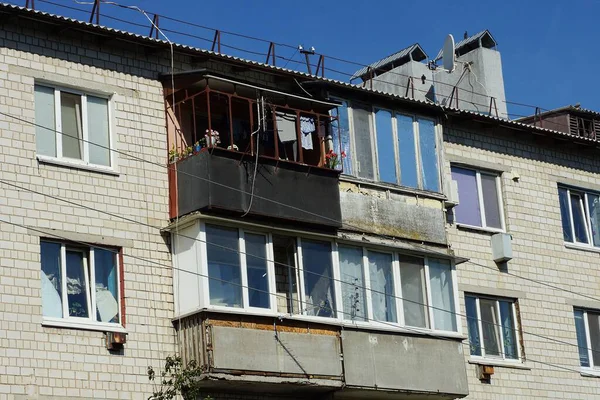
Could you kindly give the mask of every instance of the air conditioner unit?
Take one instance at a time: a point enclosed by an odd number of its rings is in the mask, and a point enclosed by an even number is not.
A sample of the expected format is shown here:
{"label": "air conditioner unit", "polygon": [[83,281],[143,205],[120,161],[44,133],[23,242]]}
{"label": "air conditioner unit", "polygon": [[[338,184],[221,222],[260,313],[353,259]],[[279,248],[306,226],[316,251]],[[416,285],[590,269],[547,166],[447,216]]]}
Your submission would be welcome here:
{"label": "air conditioner unit", "polygon": [[497,233],[491,236],[492,258],[497,263],[507,262],[513,258],[512,249],[512,243],[511,245],[512,235],[505,233]]}
{"label": "air conditioner unit", "polygon": [[456,180],[449,179],[445,181],[445,194],[447,198],[445,202],[446,208],[451,208],[459,204],[458,184]]}

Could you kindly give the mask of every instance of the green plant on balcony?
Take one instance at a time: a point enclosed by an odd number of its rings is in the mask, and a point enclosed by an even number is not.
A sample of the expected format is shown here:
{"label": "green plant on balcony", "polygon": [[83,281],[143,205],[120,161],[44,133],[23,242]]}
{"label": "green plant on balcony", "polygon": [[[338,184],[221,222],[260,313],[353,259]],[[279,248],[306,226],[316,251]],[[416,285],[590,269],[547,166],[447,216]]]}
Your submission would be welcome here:
{"label": "green plant on balcony", "polygon": [[201,397],[200,377],[204,371],[203,367],[198,366],[195,360],[193,360],[184,365],[181,357],[177,356],[166,357],[163,371],[158,376],[151,366],[148,367],[147,373],[150,381],[160,383],[159,389],[155,390],[148,400],[171,400],[180,395],[185,400],[191,399],[208,400],[212,397]]}
{"label": "green plant on balcony", "polygon": [[172,163],[176,162],[180,158],[180,154],[179,153],[175,147],[175,145],[174,144],[170,151],[169,152],[168,157],[169,155],[169,162]]}
{"label": "green plant on balcony", "polygon": [[347,156],[343,150],[339,156],[337,153],[335,153],[332,148],[325,156],[326,166],[331,169],[335,169],[340,165],[341,165],[342,160]]}

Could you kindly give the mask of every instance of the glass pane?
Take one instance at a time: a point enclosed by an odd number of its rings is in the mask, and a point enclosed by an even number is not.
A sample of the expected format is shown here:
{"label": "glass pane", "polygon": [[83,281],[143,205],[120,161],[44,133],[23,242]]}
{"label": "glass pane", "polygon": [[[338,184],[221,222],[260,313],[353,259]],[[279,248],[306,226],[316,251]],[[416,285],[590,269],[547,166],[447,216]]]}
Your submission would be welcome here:
{"label": "glass pane", "polygon": [[116,259],[117,255],[115,252],[97,248],[94,248],[94,255],[95,280],[96,302],[96,320],[103,322],[110,322],[119,323],[118,287],[118,279]]}
{"label": "glass pane", "polygon": [[587,194],[588,201],[589,211],[593,242],[594,246],[600,246],[600,196],[592,194]]}
{"label": "glass pane", "polygon": [[242,307],[242,299],[241,272],[239,254],[238,230],[209,225],[206,225],[207,257],[208,263],[209,285],[210,304],[214,305],[232,307]]}
{"label": "glass pane", "polygon": [[589,336],[591,351],[592,349],[592,365],[596,366],[600,365],[600,316],[597,314],[593,314],[589,312],[587,314],[589,331],[590,337]]}
{"label": "glass pane", "polygon": [[364,279],[363,262],[363,253],[362,248],[358,248],[345,246],[338,246],[340,269],[341,284],[343,303],[344,319],[355,320],[366,320],[366,292]]}
{"label": "glass pane", "polygon": [[476,306],[476,298],[471,296],[465,296],[465,303],[467,318],[468,333],[469,337],[470,347],[470,354],[473,355],[481,356],[481,345],[479,332],[478,321]]}
{"label": "glass pane", "polygon": [[501,318],[502,334],[504,345],[504,352],[505,358],[518,359],[517,343],[515,330],[516,326],[513,316],[512,308],[513,306],[511,302],[503,301],[499,301]]}
{"label": "glass pane", "polygon": [[583,199],[580,194],[571,192],[570,194],[572,215],[575,233],[575,238],[577,242],[584,243],[588,243],[587,233],[586,218],[583,211]]}
{"label": "glass pane", "polygon": [[414,131],[414,121],[412,117],[398,114],[396,116],[397,124],[400,170],[400,184],[404,186],[418,188],[417,162],[416,155],[416,147]]}
{"label": "glass pane", "polygon": [[455,312],[451,266],[450,262],[446,260],[436,259],[429,258],[429,266],[430,286],[433,311],[434,324],[435,330],[457,331],[457,326]]}
{"label": "glass pane", "polygon": [[400,261],[400,270],[404,317],[405,324],[409,326],[421,327],[425,328],[429,327],[428,316],[426,307],[427,303],[425,283],[425,277],[424,260],[420,258],[405,256],[401,256]]}
{"label": "glass pane", "polygon": [[379,177],[380,181],[397,184],[396,169],[396,159],[394,147],[394,142],[392,128],[392,116],[389,111],[381,110],[375,110],[375,120],[377,140],[377,149],[379,172]]}
{"label": "glass pane", "polygon": [[76,317],[89,318],[88,297],[88,292],[89,288],[86,275],[88,266],[87,261],[87,255],[82,251],[73,251],[67,250],[66,255],[67,290],[67,295],[69,312],[69,316]]}
{"label": "glass pane", "polygon": [[497,301],[485,299],[480,299],[480,306],[482,330],[485,353],[486,356],[501,356],[500,327],[497,313],[496,302]]}
{"label": "glass pane", "polygon": [[500,209],[498,199],[497,176],[485,174],[480,174],[481,180],[483,200],[487,227],[502,229]]}
{"label": "glass pane", "polygon": [[41,264],[42,274],[41,272],[42,306],[43,316],[48,317],[63,318],[62,303],[62,287],[60,249],[62,245],[55,243],[40,241],[41,253]]}
{"label": "glass pane", "polygon": [[87,96],[87,102],[89,146],[89,163],[110,166],[109,135],[109,123],[108,100],[91,96]]}
{"label": "glass pane", "polygon": [[273,242],[273,251],[275,267],[275,283],[277,310],[279,313],[296,314],[302,313],[299,300],[298,276],[296,251],[297,247],[296,239],[292,237],[275,235],[272,236]]}
{"label": "glass pane", "polygon": [[392,268],[392,255],[383,253],[373,252],[368,252],[372,308],[373,310],[373,320],[380,321],[397,322],[396,309],[396,300],[394,296],[394,288]]}
{"label": "glass pane", "polygon": [[421,171],[423,182],[423,189],[426,190],[437,192],[439,191],[439,180],[438,163],[436,145],[435,122],[431,120],[423,119],[418,119],[419,131],[419,139],[421,158]]}
{"label": "glass pane", "polygon": [[574,312],[577,341],[578,348],[580,361],[581,366],[586,367],[590,366],[589,360],[589,356],[588,347],[585,329],[584,312],[576,309]]}
{"label": "glass pane", "polygon": [[562,225],[564,241],[573,242],[573,237],[571,229],[571,215],[569,210],[568,197],[568,191],[563,188],[558,188],[559,196],[560,206]]}
{"label": "glass pane", "polygon": [[331,244],[327,242],[321,242],[306,240],[302,240],[302,261],[304,274],[305,296],[305,308],[308,315],[327,317],[335,317],[335,299],[332,275]]}
{"label": "glass pane", "polygon": [[82,159],[83,151],[82,115],[81,102],[81,96],[69,93],[61,92],[61,112],[62,134],[62,155],[69,158]]}
{"label": "glass pane", "polygon": [[332,119],[331,127],[332,131],[333,146],[334,152],[338,153],[340,150],[345,152],[346,158],[342,158],[343,174],[353,175],[352,164],[352,156],[350,144],[350,131],[348,113],[348,104],[345,100],[340,102],[343,104],[331,110],[330,114],[335,117],[339,117],[339,120]]}
{"label": "glass pane", "polygon": [[371,142],[370,120],[371,112],[369,106],[361,106],[353,103],[353,120],[354,136],[357,158],[358,172],[358,176],[367,179],[374,179],[374,175]]}
{"label": "glass pane", "polygon": [[36,150],[38,154],[56,157],[56,142],[55,105],[54,88],[35,85],[35,113],[36,133]]}
{"label": "glass pane", "polygon": [[249,307],[270,308],[267,263],[266,256],[266,239],[265,235],[247,234],[245,236],[248,287]]}
{"label": "glass pane", "polygon": [[457,182],[459,195],[459,204],[454,207],[454,213],[456,218],[456,222],[474,226],[482,226],[480,205],[479,200],[477,187],[476,174],[475,170],[466,169],[453,166],[451,169],[452,179]]}

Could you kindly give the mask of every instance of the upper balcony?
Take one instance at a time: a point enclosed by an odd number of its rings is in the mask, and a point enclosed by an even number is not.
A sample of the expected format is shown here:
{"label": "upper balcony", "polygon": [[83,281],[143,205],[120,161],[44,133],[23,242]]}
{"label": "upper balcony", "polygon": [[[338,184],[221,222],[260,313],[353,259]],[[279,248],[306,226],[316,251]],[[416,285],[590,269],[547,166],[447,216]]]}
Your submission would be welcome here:
{"label": "upper balcony", "polygon": [[341,152],[333,148],[334,136],[339,135],[336,113],[330,111],[336,108],[336,103],[299,96],[203,73],[192,73],[177,79],[174,92],[165,82],[165,96],[169,147],[170,217],[174,218],[198,211],[226,214],[232,216],[248,215],[260,219],[272,219],[328,228],[341,227],[341,216],[338,181],[341,170]]}

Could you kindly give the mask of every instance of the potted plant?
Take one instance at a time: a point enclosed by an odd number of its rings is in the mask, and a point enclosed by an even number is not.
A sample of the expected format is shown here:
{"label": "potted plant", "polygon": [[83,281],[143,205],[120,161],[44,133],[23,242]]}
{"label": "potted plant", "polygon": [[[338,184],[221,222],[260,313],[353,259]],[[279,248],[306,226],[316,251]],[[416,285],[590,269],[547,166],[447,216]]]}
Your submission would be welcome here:
{"label": "potted plant", "polygon": [[169,152],[168,157],[169,155],[169,162],[172,163],[177,162],[180,156],[174,145],[173,146]]}
{"label": "potted plant", "polygon": [[341,152],[340,156],[331,149],[325,156],[326,166],[331,169],[335,169],[341,164],[341,160],[343,160],[346,156],[345,150]]}
{"label": "potted plant", "polygon": [[219,132],[215,130],[209,129],[207,129],[206,132],[205,136],[205,140],[207,147],[215,147],[219,144],[221,143],[220,138]]}

